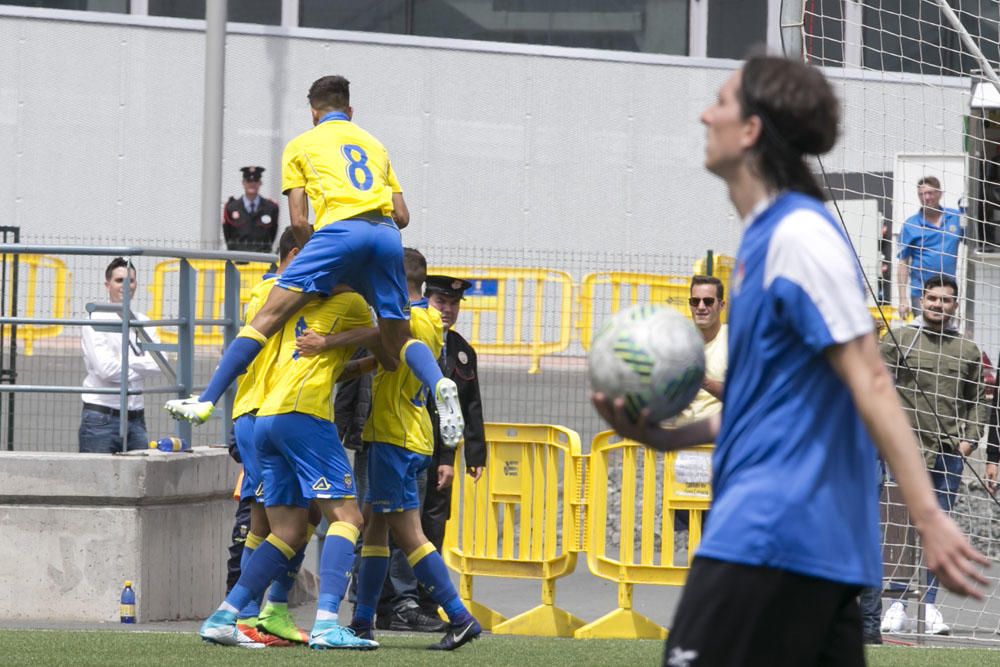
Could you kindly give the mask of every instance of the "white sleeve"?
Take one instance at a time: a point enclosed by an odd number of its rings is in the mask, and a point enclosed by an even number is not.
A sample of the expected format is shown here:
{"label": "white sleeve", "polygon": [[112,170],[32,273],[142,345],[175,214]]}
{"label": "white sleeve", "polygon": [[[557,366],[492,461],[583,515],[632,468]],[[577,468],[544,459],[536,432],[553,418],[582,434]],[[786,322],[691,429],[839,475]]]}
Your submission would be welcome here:
{"label": "white sleeve", "polygon": [[841,230],[830,220],[813,210],[800,209],[791,213],[778,223],[769,245],[763,279],[764,288],[783,305],[782,312],[785,319],[800,332],[807,343],[819,349],[831,344],[847,342],[872,331],[875,325],[866,305],[867,296],[856,256]]}

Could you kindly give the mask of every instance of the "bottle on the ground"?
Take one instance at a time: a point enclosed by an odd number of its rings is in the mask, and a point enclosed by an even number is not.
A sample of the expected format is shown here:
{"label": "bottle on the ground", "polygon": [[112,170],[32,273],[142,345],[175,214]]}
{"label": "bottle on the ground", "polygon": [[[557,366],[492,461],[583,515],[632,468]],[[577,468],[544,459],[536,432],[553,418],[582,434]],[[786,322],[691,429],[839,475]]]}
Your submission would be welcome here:
{"label": "bottle on the ground", "polygon": [[136,623],[136,615],[135,603],[136,601],[135,592],[132,586],[132,582],[128,580],[124,582],[124,587],[121,594],[120,603],[120,617],[121,623]]}

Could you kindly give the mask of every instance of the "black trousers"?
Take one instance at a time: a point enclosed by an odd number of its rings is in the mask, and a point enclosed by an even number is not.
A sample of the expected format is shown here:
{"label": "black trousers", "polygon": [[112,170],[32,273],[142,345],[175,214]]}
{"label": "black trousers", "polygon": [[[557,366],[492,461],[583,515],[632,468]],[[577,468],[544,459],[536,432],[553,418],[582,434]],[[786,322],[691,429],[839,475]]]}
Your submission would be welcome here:
{"label": "black trousers", "polygon": [[857,600],[860,587],[802,575],[773,568],[743,565],[706,558],[695,557],[666,644],[663,660],[665,666],[706,667],[736,666],[799,667],[816,666],[861,667],[865,665],[861,618]]}
{"label": "black trousers", "polygon": [[240,500],[236,511],[231,544],[229,548],[229,558],[227,562],[227,583],[226,590],[228,594],[239,579],[241,572],[241,559],[244,546],[250,527],[250,509],[253,499]]}

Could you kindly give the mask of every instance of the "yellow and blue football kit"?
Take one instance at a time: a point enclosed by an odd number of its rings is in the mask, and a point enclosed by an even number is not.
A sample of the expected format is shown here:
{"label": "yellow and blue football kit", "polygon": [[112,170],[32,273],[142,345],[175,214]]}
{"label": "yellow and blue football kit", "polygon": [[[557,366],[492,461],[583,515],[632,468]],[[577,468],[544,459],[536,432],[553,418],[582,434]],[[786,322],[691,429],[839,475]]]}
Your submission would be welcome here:
{"label": "yellow and blue football kit", "polygon": [[285,505],[307,507],[310,500],[355,497],[352,470],[333,423],[333,387],[356,348],[339,346],[310,357],[299,355],[294,340],[307,329],[326,335],[372,325],[370,313],[363,299],[355,292],[312,301],[297,312],[276,336],[280,337],[276,363],[271,368],[268,392],[257,414],[254,436],[264,481],[264,502],[266,506]]}
{"label": "yellow and blue football kit", "polygon": [[[380,370],[373,381],[372,412],[363,432],[363,439],[370,442],[368,453],[368,486],[364,500],[376,514],[417,510],[422,502],[418,492],[418,476],[423,474],[431,458],[433,443],[429,413],[426,409],[427,392],[407,367],[402,365],[391,373]],[[449,631],[442,640],[429,648],[440,650],[453,650],[479,636],[482,629],[463,604],[450,579],[448,570],[441,556],[420,531],[410,538],[423,538],[423,542],[405,556],[416,578],[429,592],[433,600],[443,609],[449,620]],[[357,602],[351,625],[363,634],[371,631],[379,595],[389,569],[390,550],[387,546],[364,544],[358,573]],[[427,300],[412,303],[410,326],[415,338],[427,346],[435,356],[440,356],[445,335],[438,310],[427,308]]]}
{"label": "yellow and blue football kit", "polygon": [[[428,466],[433,449],[432,425],[426,408],[429,391],[407,366],[401,365],[394,371],[379,370],[373,380],[371,413],[362,434],[363,441],[371,443],[368,454],[368,485],[364,501],[377,512],[394,512],[419,508],[418,477]],[[443,348],[444,332],[440,314],[436,309],[428,308],[426,299],[412,303],[410,325],[413,336],[427,346],[435,357],[439,357]]]}
{"label": "yellow and blue football kit", "polygon": [[402,260],[403,251],[400,233],[391,217],[393,209],[392,195],[401,191],[384,146],[370,134],[352,123],[344,112],[332,112],[323,117],[317,125],[288,143],[282,157],[282,190],[287,193],[290,189],[303,188],[315,213],[314,234],[281,277],[278,284],[285,289],[329,295],[336,284],[345,283],[360,293],[383,319],[407,319],[409,306]]}
{"label": "yellow and blue football kit", "polygon": [[334,112],[324,116],[316,126],[291,140],[285,147],[282,158],[282,191],[287,193],[290,189],[303,188],[315,212],[314,229],[318,231],[330,223],[368,213],[379,213],[383,217],[389,217],[393,211],[392,194],[402,191],[392,168],[386,148],[373,136],[350,121],[346,114]]}
{"label": "yellow and blue football kit", "polygon": [[[255,416],[267,392],[267,383],[268,371],[276,361],[279,337],[275,336],[270,338],[256,358],[248,367],[246,373],[237,378],[237,389],[233,407],[234,433],[237,448],[243,467],[243,474],[240,491],[240,501],[253,498],[258,502],[263,502],[263,488],[260,467],[253,436]],[[266,274],[263,280],[254,287],[245,310],[244,322],[251,321],[265,301],[277,278],[277,274]]]}

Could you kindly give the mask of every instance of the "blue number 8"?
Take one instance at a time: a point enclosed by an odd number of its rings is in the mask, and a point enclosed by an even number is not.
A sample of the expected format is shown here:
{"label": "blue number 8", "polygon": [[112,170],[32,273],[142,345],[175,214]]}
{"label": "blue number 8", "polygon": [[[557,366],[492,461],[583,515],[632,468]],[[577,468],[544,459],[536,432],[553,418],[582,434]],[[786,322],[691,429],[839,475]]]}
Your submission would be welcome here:
{"label": "blue number 8", "polygon": [[[362,191],[367,191],[372,187],[374,180],[372,173],[367,164],[368,160],[367,154],[363,148],[357,145],[342,145],[342,153],[348,163],[346,170],[348,178],[355,187]],[[359,173],[360,172],[361,179],[359,182]]]}

